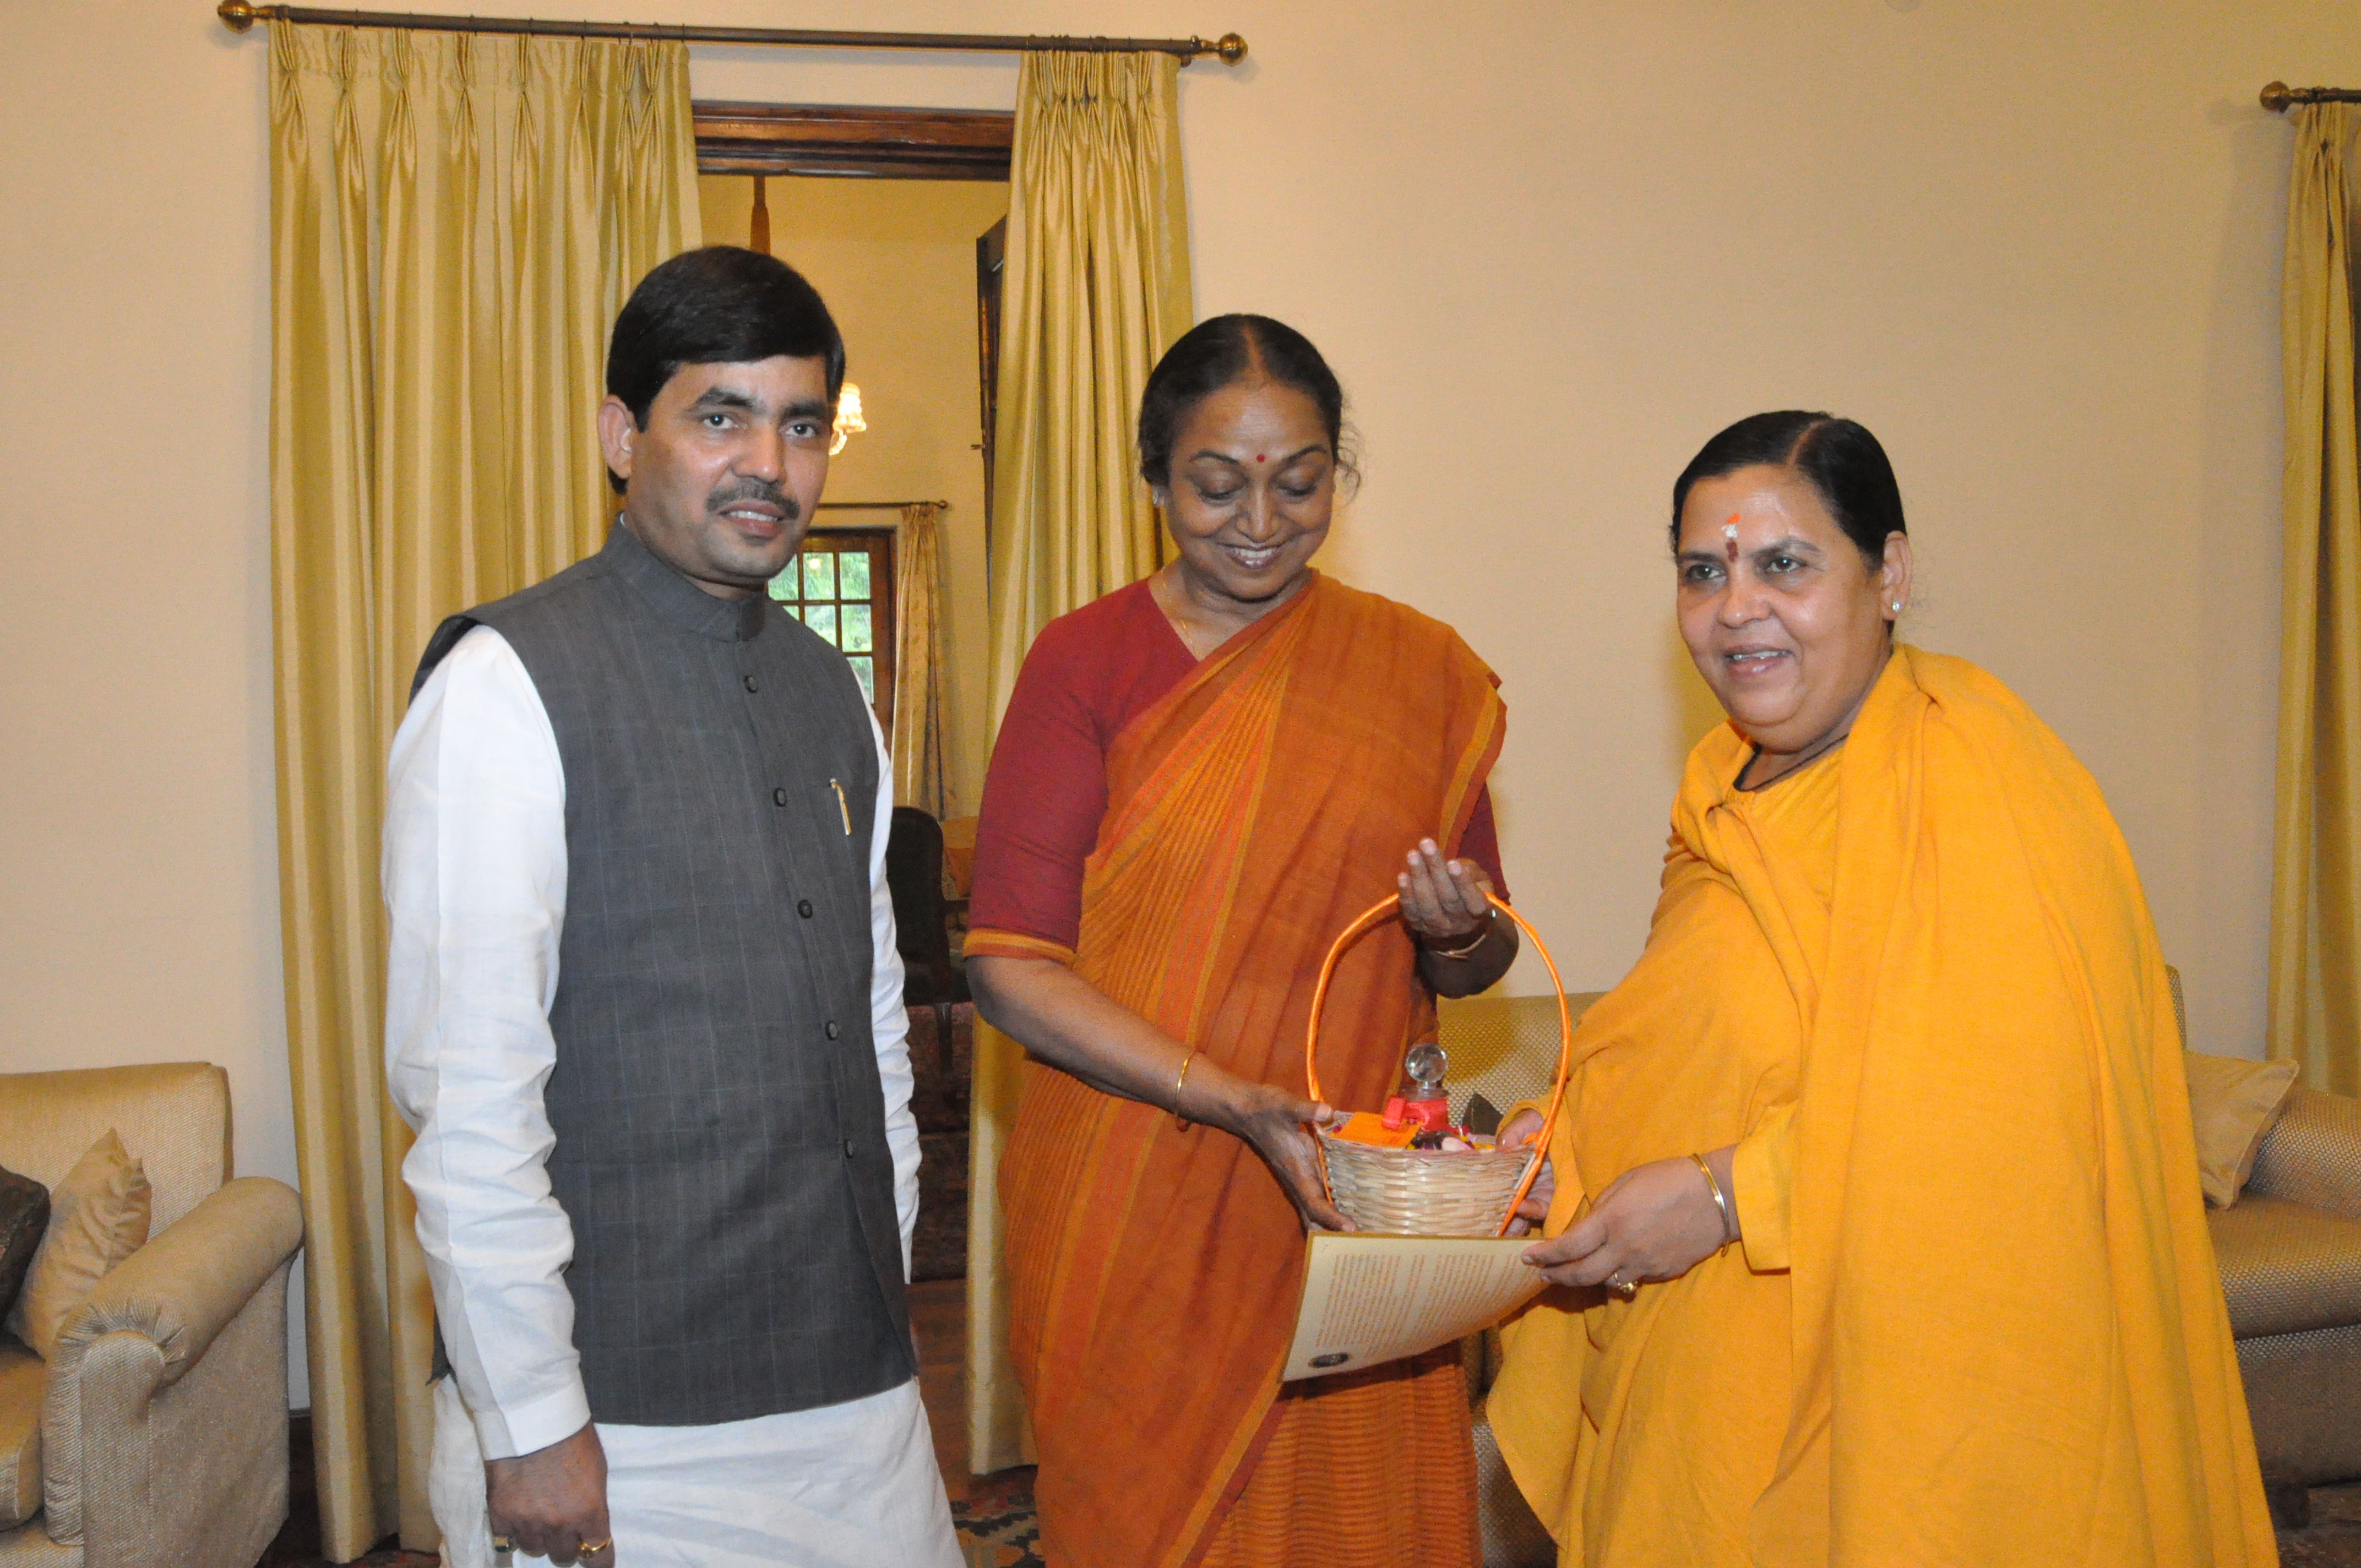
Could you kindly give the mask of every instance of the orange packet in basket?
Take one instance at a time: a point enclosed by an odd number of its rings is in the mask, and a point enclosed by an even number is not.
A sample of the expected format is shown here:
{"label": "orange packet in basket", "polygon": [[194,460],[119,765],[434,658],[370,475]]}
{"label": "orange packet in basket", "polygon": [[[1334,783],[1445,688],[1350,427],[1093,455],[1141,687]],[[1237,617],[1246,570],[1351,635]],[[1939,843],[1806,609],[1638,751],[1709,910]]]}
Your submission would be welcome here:
{"label": "orange packet in basket", "polygon": [[1406,1121],[1398,1126],[1388,1126],[1382,1116],[1374,1113],[1352,1113],[1344,1122],[1329,1128],[1330,1135],[1339,1140],[1388,1148],[1407,1148],[1422,1127],[1417,1122]]}

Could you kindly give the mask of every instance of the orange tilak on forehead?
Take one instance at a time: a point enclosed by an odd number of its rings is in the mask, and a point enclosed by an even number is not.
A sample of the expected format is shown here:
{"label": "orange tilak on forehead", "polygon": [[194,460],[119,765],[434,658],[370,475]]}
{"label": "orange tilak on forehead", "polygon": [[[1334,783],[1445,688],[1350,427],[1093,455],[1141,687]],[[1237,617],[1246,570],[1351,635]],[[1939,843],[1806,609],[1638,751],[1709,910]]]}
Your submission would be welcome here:
{"label": "orange tilak on forehead", "polygon": [[1723,526],[1723,533],[1725,543],[1725,554],[1727,561],[1733,565],[1737,563],[1740,552],[1738,541],[1740,514],[1734,512]]}

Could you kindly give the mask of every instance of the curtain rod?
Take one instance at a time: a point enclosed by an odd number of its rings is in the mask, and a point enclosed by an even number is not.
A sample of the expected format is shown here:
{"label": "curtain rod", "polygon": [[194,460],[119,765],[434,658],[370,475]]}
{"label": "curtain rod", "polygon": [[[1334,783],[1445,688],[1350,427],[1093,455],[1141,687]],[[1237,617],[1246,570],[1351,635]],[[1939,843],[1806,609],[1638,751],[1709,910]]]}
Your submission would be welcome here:
{"label": "curtain rod", "polygon": [[685,43],[993,52],[1160,52],[1177,56],[1185,63],[1210,54],[1233,66],[1246,55],[1246,42],[1234,31],[1217,40],[1026,35],[939,34],[620,23],[444,16],[329,9],[245,0],[221,0],[215,12],[228,30],[244,34],[258,21],[454,32],[679,41]]}
{"label": "curtain rod", "polygon": [[2263,107],[2274,113],[2283,113],[2295,104],[2336,102],[2361,102],[2361,90],[2325,87],[2290,88],[2283,82],[2274,81],[2261,90],[2258,100]]}
{"label": "curtain rod", "polygon": [[816,510],[902,510],[914,506],[930,506],[942,510],[950,510],[952,504],[946,500],[880,501],[823,501],[817,503]]}

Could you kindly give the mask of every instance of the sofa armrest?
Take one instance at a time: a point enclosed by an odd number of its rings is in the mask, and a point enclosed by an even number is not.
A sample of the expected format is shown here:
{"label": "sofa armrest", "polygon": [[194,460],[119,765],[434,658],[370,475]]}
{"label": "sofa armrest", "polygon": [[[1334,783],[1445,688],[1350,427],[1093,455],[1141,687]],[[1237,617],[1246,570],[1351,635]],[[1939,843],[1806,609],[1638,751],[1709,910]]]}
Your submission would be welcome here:
{"label": "sofa armrest", "polygon": [[49,1532],[57,1541],[79,1541],[85,1489],[82,1367],[104,1343],[136,1342],[153,1348],[133,1357],[145,1399],[153,1399],[181,1380],[260,1289],[287,1264],[303,1240],[299,1199],[291,1188],[272,1179],[252,1178],[230,1181],[108,1274],[86,1299],[68,1315],[50,1365],[43,1414],[43,1486]]}
{"label": "sofa armrest", "polygon": [[2281,1116],[2261,1146],[2246,1190],[2361,1219],[2361,1100],[2315,1091],[2300,1084],[2291,1089]]}
{"label": "sofa armrest", "polygon": [[270,1178],[247,1178],[231,1180],[105,1276],[61,1327],[50,1376],[52,1397],[93,1340],[109,1332],[131,1332],[154,1342],[163,1354],[160,1387],[176,1381],[280,1265],[294,1254],[303,1239],[299,1199],[291,1188]]}

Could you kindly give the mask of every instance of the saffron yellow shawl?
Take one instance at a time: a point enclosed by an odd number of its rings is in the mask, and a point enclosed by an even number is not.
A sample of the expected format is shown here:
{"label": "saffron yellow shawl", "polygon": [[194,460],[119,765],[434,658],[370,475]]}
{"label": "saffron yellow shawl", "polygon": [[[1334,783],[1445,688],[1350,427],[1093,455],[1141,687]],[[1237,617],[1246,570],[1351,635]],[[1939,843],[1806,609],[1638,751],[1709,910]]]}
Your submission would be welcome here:
{"label": "saffron yellow shawl", "polygon": [[1513,1324],[1490,1418],[1513,1473],[1560,1544],[1562,1564],[1610,1565],[2241,1565],[2276,1563],[2222,1292],[2205,1225],[2167,976],[2135,870],[2095,784],[2055,736],[1996,680],[1966,662],[1899,647],[1837,754],[1753,795],[1733,789],[1747,746],[1726,726],[1697,746],[1676,806],[1662,895],[1643,959],[1584,1019],[1570,1108],[1555,1143],[1554,1234],[1615,1175],[1642,1162],[1739,1143],[1735,1187],[1746,1240],[1629,1303],[1553,1291]]}

